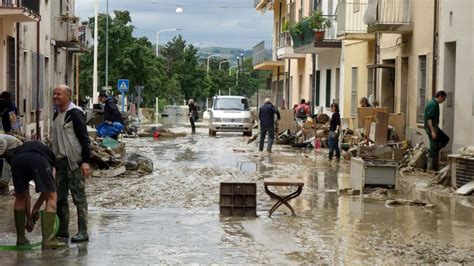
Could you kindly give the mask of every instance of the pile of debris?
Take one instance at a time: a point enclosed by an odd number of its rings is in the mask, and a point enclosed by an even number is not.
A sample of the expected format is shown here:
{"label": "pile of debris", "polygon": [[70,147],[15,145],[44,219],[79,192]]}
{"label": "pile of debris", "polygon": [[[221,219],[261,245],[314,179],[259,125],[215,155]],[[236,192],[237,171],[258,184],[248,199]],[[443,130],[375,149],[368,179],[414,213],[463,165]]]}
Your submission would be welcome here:
{"label": "pile of debris", "polygon": [[173,132],[170,130],[161,126],[155,126],[148,128],[138,133],[138,137],[152,137],[156,139],[161,138],[172,138],[185,137],[187,133],[181,132]]}
{"label": "pile of debris", "polygon": [[152,160],[139,154],[126,154],[125,144],[114,139],[107,137],[105,138],[97,138],[95,139],[91,138],[91,166],[93,170],[92,177],[107,177],[128,176],[139,177],[153,173],[153,164]]}

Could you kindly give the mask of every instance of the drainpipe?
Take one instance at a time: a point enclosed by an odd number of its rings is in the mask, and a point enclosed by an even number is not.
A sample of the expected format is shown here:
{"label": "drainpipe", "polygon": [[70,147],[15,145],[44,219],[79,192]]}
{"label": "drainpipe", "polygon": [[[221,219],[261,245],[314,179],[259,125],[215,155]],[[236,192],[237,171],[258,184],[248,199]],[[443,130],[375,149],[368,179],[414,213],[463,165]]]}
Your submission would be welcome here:
{"label": "drainpipe", "polygon": [[[375,65],[379,64],[380,54],[380,37],[379,33],[376,33],[375,36],[375,56],[374,63]],[[373,86],[374,90],[373,92],[374,96],[374,101],[377,100],[377,91],[378,73],[378,69],[376,66],[373,70],[373,78],[374,82]]]}
{"label": "drainpipe", "polygon": [[287,84],[287,91],[286,104],[286,108],[289,109],[290,109],[290,101],[289,103],[290,96],[290,92],[291,72],[291,59],[288,59],[288,67]]}
{"label": "drainpipe", "polygon": [[432,85],[432,94],[433,98],[436,93],[437,89],[437,80],[438,58],[438,44],[439,38],[438,40],[439,20],[439,0],[434,0],[434,13],[433,34],[433,64]]}
{"label": "drainpipe", "polygon": [[80,64],[80,58],[79,54],[77,54],[75,55],[76,63],[76,92],[75,90],[76,98],[76,105],[79,106],[79,82],[80,74],[79,70]]}
{"label": "drainpipe", "polygon": [[312,74],[313,80],[311,85],[312,85],[311,91],[312,97],[311,96],[312,106],[312,110],[313,112],[316,102],[316,100],[318,96],[315,91],[316,87],[316,54],[312,54]]}
{"label": "drainpipe", "polygon": [[276,99],[277,107],[279,102],[278,95],[279,91],[280,87],[279,89],[280,73],[280,67],[277,67],[277,76],[276,91]]}
{"label": "drainpipe", "polygon": [[40,21],[38,21],[37,24],[37,67],[36,71],[37,75],[36,86],[36,140],[41,140],[40,117],[40,106],[39,102],[40,96],[39,98],[40,92],[39,94],[40,86]]}
{"label": "drainpipe", "polygon": [[20,23],[16,23],[16,105],[19,110],[20,108],[19,109],[20,98]]}

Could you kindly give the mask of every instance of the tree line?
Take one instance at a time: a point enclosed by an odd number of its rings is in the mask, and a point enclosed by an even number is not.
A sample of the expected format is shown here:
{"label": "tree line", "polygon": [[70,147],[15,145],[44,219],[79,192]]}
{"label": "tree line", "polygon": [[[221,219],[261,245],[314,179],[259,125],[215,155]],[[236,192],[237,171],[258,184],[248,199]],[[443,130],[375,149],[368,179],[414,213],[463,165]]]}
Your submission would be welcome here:
{"label": "tree line", "polygon": [[[185,100],[192,99],[202,103],[207,99],[220,93],[224,94],[241,95],[249,97],[256,93],[258,89],[265,85],[269,74],[253,70],[251,58],[246,58],[240,69],[238,78],[235,74],[236,68],[229,74],[229,63],[221,63],[223,69],[219,70],[219,64],[226,59],[213,57],[210,61],[210,70],[207,74],[207,60],[199,58],[198,49],[184,40],[181,36],[177,36],[160,48],[160,57],[155,56],[155,46],[145,37],[133,37],[134,28],[129,11],[114,11],[115,17],[109,17],[109,55],[108,86],[112,86],[112,95],[119,94],[116,85],[118,79],[130,79],[130,89],[128,95],[138,95],[134,87],[139,85],[145,87],[142,93],[142,106],[154,108],[156,96],[160,99],[160,107],[171,104],[182,104]],[[80,96],[83,101],[92,95],[93,63],[93,49],[91,48],[80,57]],[[107,14],[99,14],[98,78],[100,88],[105,85],[106,32],[105,23]],[[89,18],[89,27],[94,31],[94,18]]]}

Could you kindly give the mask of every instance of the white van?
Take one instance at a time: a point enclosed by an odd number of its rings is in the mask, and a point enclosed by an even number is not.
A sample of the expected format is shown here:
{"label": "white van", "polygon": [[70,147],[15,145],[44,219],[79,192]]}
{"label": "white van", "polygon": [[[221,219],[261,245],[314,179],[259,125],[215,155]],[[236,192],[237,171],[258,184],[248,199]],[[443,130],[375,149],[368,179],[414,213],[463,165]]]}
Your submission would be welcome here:
{"label": "white van", "polygon": [[242,132],[246,136],[252,136],[253,121],[248,100],[247,98],[240,96],[214,96],[212,107],[210,111],[209,124],[209,135],[215,136],[217,132]]}

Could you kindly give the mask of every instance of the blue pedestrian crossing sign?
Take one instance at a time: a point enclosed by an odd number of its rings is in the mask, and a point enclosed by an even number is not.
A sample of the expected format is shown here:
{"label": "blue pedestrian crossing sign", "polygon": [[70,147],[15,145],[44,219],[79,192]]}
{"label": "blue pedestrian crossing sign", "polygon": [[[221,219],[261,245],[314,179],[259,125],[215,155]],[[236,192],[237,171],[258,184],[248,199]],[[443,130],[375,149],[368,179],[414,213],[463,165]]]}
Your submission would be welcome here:
{"label": "blue pedestrian crossing sign", "polygon": [[119,79],[117,85],[117,89],[118,87],[119,92],[128,92],[129,88],[129,80],[127,79]]}

